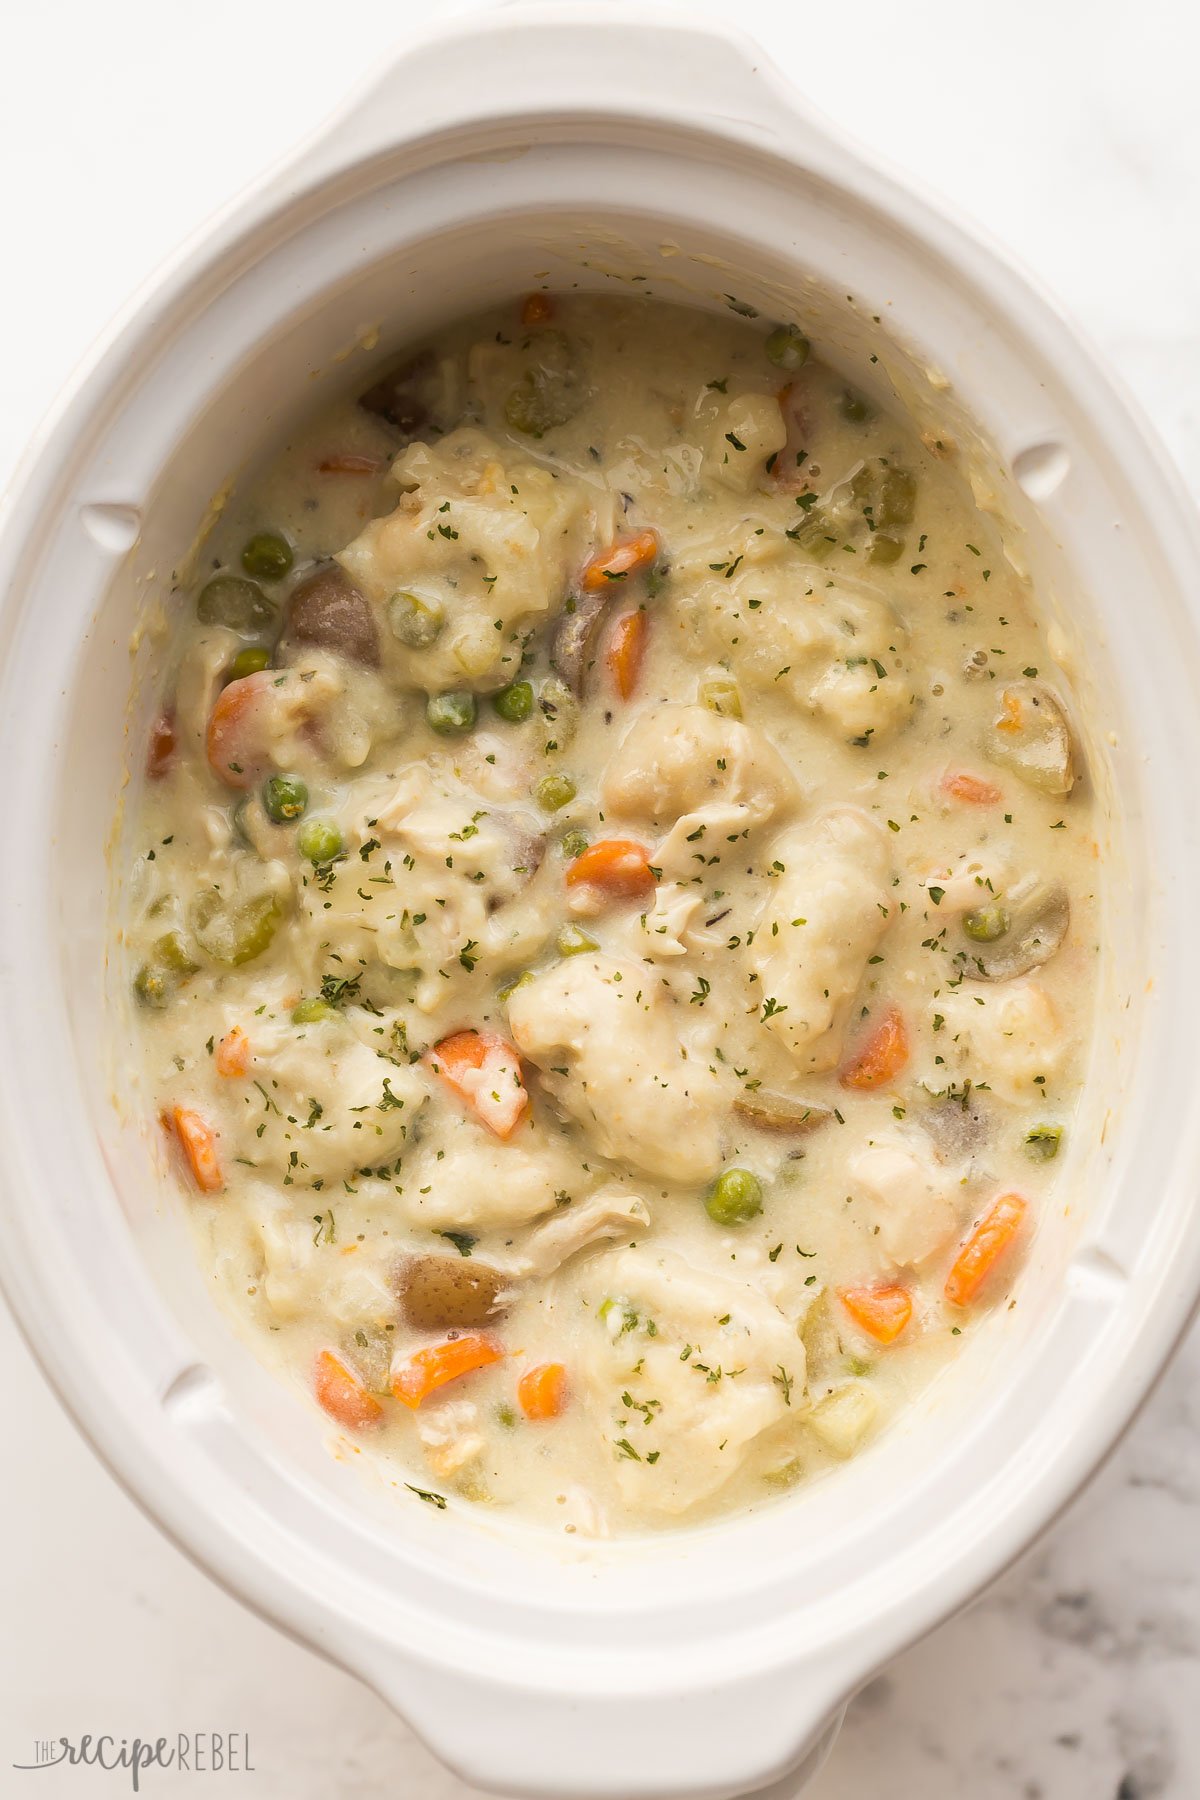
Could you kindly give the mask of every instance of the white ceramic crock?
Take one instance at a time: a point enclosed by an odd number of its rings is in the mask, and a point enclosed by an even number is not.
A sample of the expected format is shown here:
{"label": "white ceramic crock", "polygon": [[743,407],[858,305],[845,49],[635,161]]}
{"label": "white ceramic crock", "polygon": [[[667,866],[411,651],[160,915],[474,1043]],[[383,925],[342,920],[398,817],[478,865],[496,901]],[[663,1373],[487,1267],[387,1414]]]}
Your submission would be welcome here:
{"label": "white ceramic crock", "polygon": [[[38,1357],[98,1451],[166,1531],[234,1593],[371,1683],[472,1783],[557,1800],[732,1795],[778,1782],[790,1794],[819,1761],[848,1697],[880,1664],[979,1590],[1053,1517],[1111,1446],[1179,1338],[1200,1291],[1200,1118],[1192,1096],[1200,968],[1195,772],[1200,763],[1200,546],[1191,509],[1146,430],[1054,309],[993,251],[840,140],[738,40],[675,15],[584,3],[469,18],[405,52],[323,132],[190,244],[108,335],[47,423],[8,500],[0,553],[0,731],[9,854],[0,888],[2,1256],[6,1292]],[[228,474],[317,399],[436,321],[537,285],[621,288],[634,276],[663,296],[802,317],[831,357],[955,435],[977,488],[1009,517],[1010,554],[1029,563],[1056,614],[1089,729],[1090,768],[1112,819],[1101,1026],[1063,1188],[1070,1204],[1043,1221],[1014,1307],[991,1318],[946,1377],[846,1471],[753,1517],[639,1543],[552,1539],[454,1507],[441,1513],[372,1476],[363,1458],[332,1459],[312,1405],[264,1373],[212,1307],[162,1173],[125,1041],[120,958],[106,973],[112,832],[128,746],[143,744],[151,693],[137,631]]]}

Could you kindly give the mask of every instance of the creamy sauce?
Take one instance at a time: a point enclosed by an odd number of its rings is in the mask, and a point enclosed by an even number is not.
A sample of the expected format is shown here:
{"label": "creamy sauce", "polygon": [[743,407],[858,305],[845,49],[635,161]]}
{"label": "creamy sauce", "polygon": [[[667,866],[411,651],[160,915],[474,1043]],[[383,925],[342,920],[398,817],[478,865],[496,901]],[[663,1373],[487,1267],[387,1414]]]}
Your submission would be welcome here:
{"label": "creamy sauce", "polygon": [[127,919],[148,1070],[213,1285],[272,1358],[427,1500],[454,1494],[582,1533],[641,1528],[759,1502],[864,1446],[959,1349],[976,1319],[1007,1300],[1053,1183],[1090,1030],[1099,869],[1090,796],[1034,602],[956,469],[953,452],[861,397],[798,336],[657,304],[540,297],[455,329],[309,425],[235,496],[206,544],[204,575],[177,596]]}

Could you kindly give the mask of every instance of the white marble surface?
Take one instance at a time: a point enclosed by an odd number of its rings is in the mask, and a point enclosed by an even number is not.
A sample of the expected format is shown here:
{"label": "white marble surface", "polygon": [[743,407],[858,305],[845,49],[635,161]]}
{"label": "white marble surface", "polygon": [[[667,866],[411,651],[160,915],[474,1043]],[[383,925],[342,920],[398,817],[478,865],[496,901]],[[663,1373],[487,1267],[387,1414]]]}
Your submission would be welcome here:
{"label": "white marble surface", "polygon": [[[1195,75],[1200,27],[1184,1],[1015,0],[987,9],[952,0],[855,0],[845,7],[708,0],[703,10],[756,18],[758,35],[828,113],[988,224],[1056,289],[1121,370],[1200,489],[1200,126]],[[6,12],[0,167],[6,277],[0,284],[0,331],[9,350],[0,378],[0,480],[75,358],[131,288],[195,222],[310,125],[434,0],[359,0],[352,9],[303,0],[209,0],[201,7],[163,6],[159,0],[47,0]],[[1126,1443],[1074,1511],[981,1604],[905,1655],[856,1702],[812,1800],[1161,1800],[1196,1800],[1200,1778],[1200,1339],[1195,1332]],[[65,1731],[248,1730],[256,1772],[227,1783],[254,1800],[463,1800],[467,1794],[372,1695],[253,1618],[194,1571],[100,1470],[59,1412],[8,1320],[0,1316],[0,1795],[124,1795],[128,1778],[73,1770],[13,1775],[38,1736]],[[148,1777],[150,1795],[216,1791],[208,1777]]]}

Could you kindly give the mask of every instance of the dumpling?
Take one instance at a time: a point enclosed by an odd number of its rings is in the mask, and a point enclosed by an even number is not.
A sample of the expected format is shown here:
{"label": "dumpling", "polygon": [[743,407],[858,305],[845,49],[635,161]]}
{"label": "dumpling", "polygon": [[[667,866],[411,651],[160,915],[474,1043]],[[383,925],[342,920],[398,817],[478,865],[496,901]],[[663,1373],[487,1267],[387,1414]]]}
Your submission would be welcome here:
{"label": "dumpling", "polygon": [[1035,980],[1013,980],[992,985],[971,984],[941,995],[934,1003],[932,1012],[944,1022],[936,1024],[933,1039],[943,1060],[942,1081],[947,1071],[985,1085],[1000,1099],[1015,1104],[1026,1102],[1055,1076],[1069,1048],[1069,1039],[1045,989]]}
{"label": "dumpling", "polygon": [[579,1343],[578,1368],[590,1408],[614,1458],[616,1480],[626,1502],[642,1511],[679,1514],[712,1494],[734,1475],[757,1437],[769,1428],[787,1424],[802,1408],[806,1375],[805,1350],[795,1328],[757,1288],[736,1278],[699,1269],[676,1254],[640,1245],[592,1258],[583,1266],[578,1283],[587,1311]]}
{"label": "dumpling", "polygon": [[608,765],[601,787],[604,812],[666,826],[711,804],[729,805],[745,824],[761,825],[796,797],[796,783],[774,746],[759,731],[698,704],[664,706],[642,716],[628,731]]}
{"label": "dumpling", "polygon": [[838,1062],[850,1007],[866,965],[887,928],[891,903],[889,847],[883,829],[858,808],[832,808],[811,824],[797,826],[782,834],[772,846],[773,861],[782,867],[743,954],[764,1025],[786,1047],[800,1069],[811,1071],[827,1070]]}
{"label": "dumpling", "polygon": [[888,1260],[898,1266],[919,1266],[948,1242],[959,1223],[957,1198],[961,1184],[950,1171],[937,1163],[927,1142],[923,1144],[898,1131],[884,1132],[848,1158],[845,1177],[856,1201],[865,1204],[871,1234]]}
{"label": "dumpling", "polygon": [[463,1229],[482,1232],[521,1226],[568,1203],[595,1183],[561,1133],[531,1118],[522,1123],[511,1139],[503,1142],[471,1119],[458,1124],[447,1134],[423,1140],[416,1154],[404,1164],[403,1202],[410,1224],[434,1230]]}
{"label": "dumpling", "polygon": [[513,990],[508,1002],[509,1029],[521,1053],[540,1068],[543,1088],[582,1126],[600,1154],[654,1176],[677,1182],[702,1182],[716,1174],[721,1162],[721,1128],[730,1104],[701,1025],[673,1000],[652,970],[602,956],[575,955]]}

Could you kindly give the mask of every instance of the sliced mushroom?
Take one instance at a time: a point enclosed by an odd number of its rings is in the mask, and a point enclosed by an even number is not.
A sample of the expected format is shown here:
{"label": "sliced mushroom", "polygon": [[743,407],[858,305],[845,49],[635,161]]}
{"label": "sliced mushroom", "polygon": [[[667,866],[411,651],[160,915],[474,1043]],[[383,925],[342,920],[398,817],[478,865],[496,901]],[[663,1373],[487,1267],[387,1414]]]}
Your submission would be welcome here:
{"label": "sliced mushroom", "polygon": [[430,410],[422,391],[423,385],[434,368],[434,358],[428,350],[381,376],[359,398],[359,404],[365,411],[383,419],[395,429],[407,444],[430,424]]}
{"label": "sliced mushroom", "polygon": [[761,1090],[742,1094],[733,1104],[733,1111],[748,1123],[768,1132],[805,1137],[831,1122],[835,1116],[834,1111],[826,1106]]}
{"label": "sliced mushroom", "polygon": [[569,596],[555,631],[550,656],[552,667],[577,698],[582,695],[587,671],[590,665],[590,653],[601,617],[610,602],[611,595],[602,591]]}
{"label": "sliced mushroom", "polygon": [[[959,964],[966,979],[999,982],[1022,976],[1050,960],[1061,947],[1070,924],[1070,904],[1066,889],[1060,883],[1046,883],[1034,878],[1009,891],[1002,906],[989,909],[1008,921],[992,941],[970,941],[958,954]],[[974,914],[964,916],[964,927],[968,927]]]}
{"label": "sliced mushroom", "polygon": [[394,1279],[405,1321],[414,1328],[431,1330],[480,1327],[504,1310],[497,1300],[511,1279],[509,1272],[493,1264],[469,1257],[433,1254],[415,1256],[401,1262]]}
{"label": "sliced mushroom", "polygon": [[306,577],[293,589],[288,602],[285,644],[310,646],[329,650],[370,667],[378,667],[380,662],[378,629],[371,605],[338,564],[330,562],[322,565]]}
{"label": "sliced mushroom", "polygon": [[947,1162],[957,1162],[975,1154],[985,1142],[990,1130],[990,1119],[968,1082],[931,1100],[929,1105],[912,1116],[930,1138],[940,1159]]}
{"label": "sliced mushroom", "polygon": [[642,1231],[651,1224],[648,1209],[640,1198],[613,1187],[600,1190],[589,1198],[552,1218],[532,1232],[524,1253],[511,1258],[506,1265],[514,1280],[543,1279],[552,1274],[570,1257],[597,1242]]}
{"label": "sliced mushroom", "polygon": [[988,729],[986,748],[991,760],[1014,773],[1027,783],[1049,794],[1064,796],[1071,792],[1077,777],[1074,742],[1064,707],[1052,691],[1043,684],[1029,679],[1008,683],[1000,692],[997,712]]}

